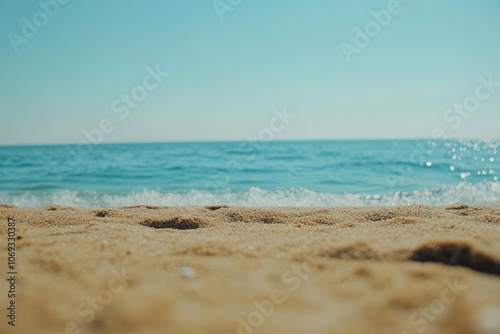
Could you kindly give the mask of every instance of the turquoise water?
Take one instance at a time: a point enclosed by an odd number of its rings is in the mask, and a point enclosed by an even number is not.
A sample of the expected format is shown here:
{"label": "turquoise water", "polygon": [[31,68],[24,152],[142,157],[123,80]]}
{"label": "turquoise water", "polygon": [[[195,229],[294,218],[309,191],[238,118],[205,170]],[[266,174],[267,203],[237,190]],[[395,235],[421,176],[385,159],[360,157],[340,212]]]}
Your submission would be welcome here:
{"label": "turquoise water", "polygon": [[500,186],[497,173],[500,169],[499,140],[483,140],[415,141],[336,141],[177,143],[121,144],[57,146],[32,146],[0,147],[0,203],[37,207],[53,203],[63,205],[101,207],[112,207],[136,205],[197,205],[220,204],[256,206],[349,206],[372,205],[445,204],[465,203],[478,204],[500,203]]}

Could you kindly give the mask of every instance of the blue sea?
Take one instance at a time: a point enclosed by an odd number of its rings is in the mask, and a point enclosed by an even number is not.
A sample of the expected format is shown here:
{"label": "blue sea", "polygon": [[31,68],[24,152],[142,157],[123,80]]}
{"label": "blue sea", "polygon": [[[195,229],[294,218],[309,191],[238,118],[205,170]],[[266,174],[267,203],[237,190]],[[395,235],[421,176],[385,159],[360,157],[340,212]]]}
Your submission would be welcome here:
{"label": "blue sea", "polygon": [[0,146],[0,203],[34,207],[55,204],[66,206],[111,207],[142,205],[155,205],[170,206],[224,204],[234,206],[304,206],[361,206],[426,204],[433,205],[447,205],[460,203],[477,204],[500,204],[500,158],[498,154],[499,141],[491,139],[463,140],[297,141],[176,143],[28,146]]}

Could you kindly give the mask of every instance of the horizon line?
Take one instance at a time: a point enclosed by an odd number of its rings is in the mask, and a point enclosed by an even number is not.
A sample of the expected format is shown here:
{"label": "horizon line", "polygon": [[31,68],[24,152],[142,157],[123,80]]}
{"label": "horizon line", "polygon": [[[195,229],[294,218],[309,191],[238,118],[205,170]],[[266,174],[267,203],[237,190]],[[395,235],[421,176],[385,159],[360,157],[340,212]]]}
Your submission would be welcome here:
{"label": "horizon line", "polygon": [[90,145],[100,146],[103,145],[122,145],[145,144],[189,144],[212,143],[231,143],[252,142],[256,141],[263,142],[306,142],[351,141],[405,141],[428,140],[438,141],[455,140],[482,140],[486,139],[493,140],[500,140],[500,137],[454,137],[434,139],[431,137],[416,137],[414,138],[352,138],[348,139],[336,138],[320,139],[322,138],[310,139],[287,139],[265,140],[200,140],[160,141],[139,141],[131,142],[127,141],[119,142],[90,143],[90,142],[84,144],[80,143],[40,143],[18,144],[0,144],[0,147],[19,147],[42,146],[67,146]]}

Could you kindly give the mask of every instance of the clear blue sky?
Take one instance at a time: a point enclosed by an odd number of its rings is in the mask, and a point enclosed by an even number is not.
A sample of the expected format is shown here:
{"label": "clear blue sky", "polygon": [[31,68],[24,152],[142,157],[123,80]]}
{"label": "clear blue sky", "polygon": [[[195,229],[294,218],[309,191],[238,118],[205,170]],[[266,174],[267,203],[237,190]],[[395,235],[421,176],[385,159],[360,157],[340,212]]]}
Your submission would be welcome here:
{"label": "clear blue sky", "polygon": [[[430,0],[401,0],[402,12],[392,15],[392,21],[348,63],[339,46],[342,42],[353,44],[356,26],[363,29],[373,18],[369,12],[386,9],[389,1],[277,0],[244,0],[220,19],[212,0],[149,0],[145,1],[101,0],[73,0],[66,4],[26,43],[19,44],[16,54],[9,39],[9,32],[22,36],[23,16],[33,23],[33,16],[42,9],[37,1],[1,1],[0,8],[1,35],[0,54],[0,144],[76,143],[83,139],[82,130],[97,128],[102,118],[110,118],[115,126],[112,132],[104,136],[104,142],[217,140],[243,140],[269,125],[273,109],[286,107],[296,117],[285,131],[275,135],[279,139],[408,138],[430,137],[434,128],[441,127],[448,136],[499,136],[500,120],[500,86],[456,129],[442,119],[446,110],[473,93],[481,75],[500,82],[500,1]],[[110,107],[113,101],[142,83],[148,67],[157,66],[170,75],[122,121]]]}

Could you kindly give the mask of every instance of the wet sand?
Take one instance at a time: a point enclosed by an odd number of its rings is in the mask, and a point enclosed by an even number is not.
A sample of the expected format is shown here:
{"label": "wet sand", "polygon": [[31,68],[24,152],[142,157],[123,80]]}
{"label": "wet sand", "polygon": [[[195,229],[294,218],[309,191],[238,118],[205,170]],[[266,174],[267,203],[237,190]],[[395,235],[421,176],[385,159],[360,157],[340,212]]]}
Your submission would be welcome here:
{"label": "wet sand", "polygon": [[16,221],[16,306],[16,327],[7,326],[8,281],[0,282],[2,317],[0,333],[94,333],[119,334],[130,333],[222,333],[364,333],[465,333],[500,333],[500,206],[471,206],[437,207],[421,206],[369,208],[288,208],[182,207],[173,208],[144,206],[115,209],[86,209],[52,206],[36,209],[0,205],[0,262],[3,274],[7,274],[7,222],[9,217]]}

